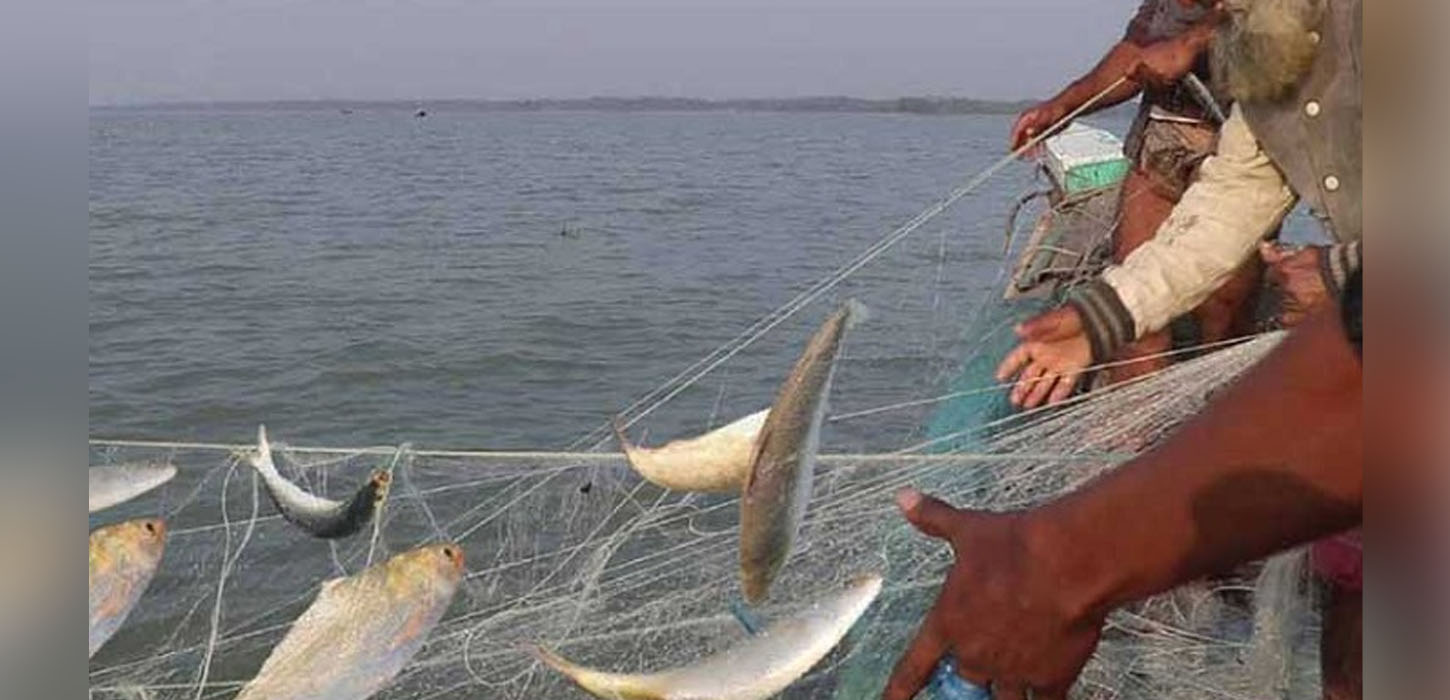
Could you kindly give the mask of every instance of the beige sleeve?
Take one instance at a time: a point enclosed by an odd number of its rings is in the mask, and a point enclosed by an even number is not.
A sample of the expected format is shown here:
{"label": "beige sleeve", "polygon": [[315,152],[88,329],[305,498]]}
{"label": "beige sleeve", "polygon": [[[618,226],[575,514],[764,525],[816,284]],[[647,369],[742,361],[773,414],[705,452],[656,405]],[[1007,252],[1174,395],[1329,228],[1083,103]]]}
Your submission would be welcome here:
{"label": "beige sleeve", "polygon": [[1216,153],[1203,161],[1198,176],[1154,236],[1131,253],[1121,264],[1107,268],[1101,277],[1114,291],[1133,319],[1135,338],[1165,327],[1176,317],[1193,309],[1229,278],[1239,265],[1256,251],[1257,243],[1278,225],[1297,200],[1281,173],[1261,149],[1236,103],[1221,130]]}

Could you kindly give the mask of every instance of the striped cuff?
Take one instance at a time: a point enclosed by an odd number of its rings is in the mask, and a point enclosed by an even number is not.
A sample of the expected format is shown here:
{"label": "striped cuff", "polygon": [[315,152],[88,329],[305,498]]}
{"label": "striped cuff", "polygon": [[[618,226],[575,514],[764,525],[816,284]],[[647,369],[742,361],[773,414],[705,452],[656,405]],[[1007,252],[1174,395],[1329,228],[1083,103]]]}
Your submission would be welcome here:
{"label": "striped cuff", "polygon": [[1095,364],[1111,360],[1119,349],[1135,339],[1135,326],[1133,318],[1122,302],[1113,287],[1101,279],[1097,279],[1075,289],[1068,296],[1067,303],[1078,311],[1089,340]]}
{"label": "striped cuff", "polygon": [[1340,299],[1341,319],[1348,339],[1355,349],[1357,354],[1362,358],[1362,324],[1363,320],[1362,279],[1362,270],[1358,269],[1352,272],[1347,282],[1343,294]]}
{"label": "striped cuff", "polygon": [[1320,271],[1326,288],[1332,298],[1337,298],[1343,291],[1349,278],[1361,265],[1361,248],[1359,240],[1347,243],[1337,244],[1325,248],[1320,258]]}

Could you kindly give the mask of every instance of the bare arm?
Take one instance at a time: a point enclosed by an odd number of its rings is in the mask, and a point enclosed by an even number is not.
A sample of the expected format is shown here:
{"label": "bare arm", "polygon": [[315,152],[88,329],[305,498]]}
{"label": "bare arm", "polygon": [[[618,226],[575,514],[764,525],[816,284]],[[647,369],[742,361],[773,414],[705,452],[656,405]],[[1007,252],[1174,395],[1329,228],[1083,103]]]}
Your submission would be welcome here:
{"label": "bare arm", "polygon": [[[1049,101],[1064,106],[1064,113],[1072,111],[1109,86],[1120,77],[1127,75],[1137,63],[1141,52],[1141,46],[1124,39],[1113,46],[1109,51],[1088,73],[1071,83]],[[1107,108],[1127,100],[1138,94],[1143,87],[1139,82],[1130,78],[1095,104],[1088,113]]]}
{"label": "bare arm", "polygon": [[[1021,113],[1012,126],[1009,139],[1011,147],[1014,151],[1104,90],[1126,74],[1137,64],[1140,51],[1136,45],[1124,40],[1114,45],[1091,71],[1071,83],[1055,96]],[[1087,113],[1100,110],[1122,102],[1138,94],[1141,88],[1133,79],[1125,81],[1098,100]]]}
{"label": "bare arm", "polygon": [[1297,543],[1352,527],[1362,519],[1361,365],[1332,306],[1317,313],[1164,444],[1059,501],[1028,511],[1000,514],[960,510],[909,489],[897,497],[904,514],[920,531],[951,543],[956,559],[940,594],[888,684],[887,700],[907,700],[921,687],[943,654],[954,653],[961,674],[979,685],[991,682],[995,696],[1017,698],[1030,687],[1038,698],[1063,698],[1097,645],[1106,614],[1119,605]]}
{"label": "bare arm", "polygon": [[1147,38],[1147,25],[1158,6],[1158,0],[1145,0],[1129,24],[1126,34],[1087,74],[1070,84],[1050,101],[1065,107],[1065,113],[1075,109],[1122,77],[1129,76],[1130,80],[1108,94],[1093,107],[1094,111],[1121,103],[1140,92],[1146,81],[1163,84],[1175,82],[1191,69],[1198,56],[1208,49],[1215,27],[1223,15],[1216,10],[1170,38],[1154,41]]}
{"label": "bare arm", "polygon": [[[1088,73],[1074,81],[1053,97],[1019,115],[1011,130],[1011,147],[1015,149],[1104,91],[1108,90],[1086,113],[1091,113],[1126,101],[1140,92],[1145,81],[1157,84],[1171,84],[1188,72],[1201,53],[1206,50],[1213,35],[1213,28],[1222,16],[1215,12],[1172,38],[1150,43],[1144,41],[1135,27],[1154,6],[1154,0],[1148,0],[1130,24],[1127,35],[1110,49]],[[1126,81],[1109,90],[1121,77]]]}
{"label": "bare arm", "polygon": [[1047,539],[1072,542],[1060,552],[1070,580],[1089,581],[1079,605],[1105,613],[1113,607],[1302,542],[1358,525],[1361,516],[1363,483],[1362,394],[1360,361],[1345,336],[1335,305],[1323,309],[1161,447],[1107,475],[1092,486],[1048,506],[1033,517],[1047,532]]}

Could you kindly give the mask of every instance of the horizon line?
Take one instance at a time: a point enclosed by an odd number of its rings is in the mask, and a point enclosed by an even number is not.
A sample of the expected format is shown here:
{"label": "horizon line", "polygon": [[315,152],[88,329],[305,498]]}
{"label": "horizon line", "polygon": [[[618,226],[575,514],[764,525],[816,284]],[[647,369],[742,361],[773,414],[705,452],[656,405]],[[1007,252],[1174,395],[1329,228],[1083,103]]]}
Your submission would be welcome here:
{"label": "horizon line", "polygon": [[459,104],[505,106],[562,105],[596,103],[614,104],[631,103],[646,103],[726,106],[748,104],[816,104],[832,102],[883,105],[906,102],[929,104],[952,103],[972,103],[984,105],[1017,105],[1037,103],[1039,98],[996,98],[938,94],[901,95],[892,97],[866,97],[842,94],[826,94],[783,97],[762,96],[746,97],[695,97],[642,94],[626,96],[600,95],[581,97],[533,97],[511,98],[455,97],[379,98],[335,97],[300,98],[235,98],[217,99],[201,98],[128,100],[88,102],[88,108],[195,107],[262,105],[335,105],[339,104],[425,107],[431,104]]}

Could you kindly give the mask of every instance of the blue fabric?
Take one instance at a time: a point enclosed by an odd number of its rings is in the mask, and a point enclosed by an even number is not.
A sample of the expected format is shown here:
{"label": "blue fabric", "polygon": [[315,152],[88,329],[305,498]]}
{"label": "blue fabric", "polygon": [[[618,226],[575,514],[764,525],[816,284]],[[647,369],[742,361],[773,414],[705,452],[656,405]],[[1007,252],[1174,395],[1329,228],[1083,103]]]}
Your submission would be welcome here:
{"label": "blue fabric", "polygon": [[987,689],[978,686],[964,679],[956,673],[956,663],[948,657],[944,657],[937,666],[926,688],[926,695],[933,700],[990,700],[991,694]]}
{"label": "blue fabric", "polygon": [[988,426],[1000,426],[1014,411],[1008,399],[1008,390],[986,390],[997,384],[995,373],[998,364],[1018,342],[1014,330],[1017,324],[1055,305],[1056,301],[1040,299],[1013,299],[986,307],[966,332],[971,349],[964,358],[960,368],[944,393],[973,392],[945,402],[938,407],[927,423],[926,438],[933,439],[954,436],[932,446],[931,451],[937,453],[970,450],[980,446]]}
{"label": "blue fabric", "polygon": [[[1016,345],[1015,325],[1057,303],[1050,299],[1019,299],[992,303],[980,312],[964,333],[970,349],[944,393],[973,392],[942,403],[926,423],[927,438],[947,438],[931,448],[937,453],[978,449],[991,427],[1008,427],[1013,410],[1005,390],[976,391],[997,384],[994,374],[998,363]],[[934,588],[914,588],[885,591],[851,633],[851,653],[840,671],[834,696],[838,700],[873,700],[880,697],[891,671],[937,594]],[[931,551],[921,534],[899,516],[882,543],[888,560],[887,582],[915,579],[924,553]],[[940,667],[927,697],[936,700],[985,699],[989,695],[950,672],[950,678],[942,676]],[[926,492],[938,491],[963,478],[964,472],[929,472],[916,486]],[[952,668],[949,660],[943,659],[943,667]]]}

